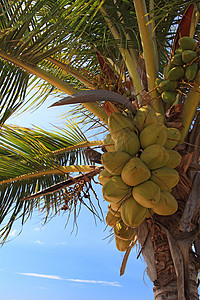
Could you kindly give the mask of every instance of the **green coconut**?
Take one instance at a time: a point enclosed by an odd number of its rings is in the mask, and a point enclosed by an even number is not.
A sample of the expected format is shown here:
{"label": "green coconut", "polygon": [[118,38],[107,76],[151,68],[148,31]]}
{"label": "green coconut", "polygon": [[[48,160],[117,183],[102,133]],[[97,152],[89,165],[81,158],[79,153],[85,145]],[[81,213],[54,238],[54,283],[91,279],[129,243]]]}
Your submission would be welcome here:
{"label": "green coconut", "polygon": [[194,80],[197,75],[198,69],[198,65],[195,63],[192,64],[186,67],[185,76],[188,81]]}
{"label": "green coconut", "polygon": [[158,203],[160,199],[160,189],[158,185],[154,182],[150,180],[147,181],[134,187],[133,186],[132,195],[137,202],[142,206],[147,208],[151,208],[158,204]]}
{"label": "green coconut", "polygon": [[107,134],[106,138],[104,140],[103,144],[108,152],[111,152],[115,151],[114,141],[113,140],[110,134]]}
{"label": "green coconut", "polygon": [[165,165],[165,164],[168,159],[168,154],[163,146],[157,144],[153,144],[145,148],[143,152],[141,153],[140,157],[150,170],[153,170],[161,167]]}
{"label": "green coconut", "polygon": [[174,91],[177,87],[177,81],[175,80],[163,80],[159,85],[160,90],[163,91]]}
{"label": "green coconut", "polygon": [[161,95],[163,101],[168,104],[171,105],[176,101],[177,93],[172,91],[164,91]]}
{"label": "green coconut", "polygon": [[167,149],[172,149],[177,145],[181,138],[181,132],[176,128],[174,128],[170,127],[172,128],[167,128],[167,134],[168,132],[167,140],[164,146]]}
{"label": "green coconut", "polygon": [[137,112],[136,117],[135,115],[134,121],[135,125],[139,131],[140,131],[151,124],[157,123],[158,121],[156,114],[153,108],[148,105],[144,106],[142,106]]}
{"label": "green coconut", "polygon": [[167,79],[170,80],[174,81],[182,79],[184,76],[184,72],[185,74],[184,68],[181,66],[176,66],[172,68],[169,72],[167,76]]}
{"label": "green coconut", "polygon": [[167,140],[167,128],[164,124],[160,123],[156,123],[158,124],[152,124],[146,127],[141,131],[140,136],[140,142],[141,146],[143,149],[153,144],[158,144],[164,146]]}
{"label": "green coconut", "polygon": [[160,200],[158,204],[154,207],[152,209],[156,214],[165,216],[174,214],[177,210],[178,209],[178,205],[177,201],[169,192],[165,191],[161,191],[160,198]]}
{"label": "green coconut", "polygon": [[99,182],[103,185],[114,175],[112,174],[105,169],[103,169],[99,174],[98,178]]}
{"label": "green coconut", "polygon": [[164,69],[163,73],[164,77],[164,79],[166,79],[170,70],[173,68],[173,65],[169,64],[165,66]]}
{"label": "green coconut", "polygon": [[115,150],[118,151],[122,151],[127,153],[131,155],[131,156],[136,154],[139,150],[140,148],[140,144],[139,139],[135,132],[129,129],[125,129],[117,131],[119,132],[115,139]]}
{"label": "green coconut", "polygon": [[142,206],[131,196],[122,204],[121,211],[121,217],[124,223],[128,226],[134,228],[138,227],[144,220],[145,219],[147,215],[148,209]]}
{"label": "green coconut", "polygon": [[197,42],[191,37],[185,36],[179,39],[179,43],[180,47],[184,50],[194,50],[196,48]]}
{"label": "green coconut", "polygon": [[171,60],[171,64],[176,65],[183,65],[184,63],[182,59],[182,53],[176,53],[172,58]]}
{"label": "green coconut", "polygon": [[127,116],[124,115],[118,112],[114,112],[109,116],[108,121],[108,126],[110,133],[112,137],[112,139],[116,139],[114,138],[118,135],[118,131],[122,129],[129,129],[134,130],[134,127],[133,120]]}
{"label": "green coconut", "polygon": [[124,167],[121,174],[122,179],[126,184],[130,186],[134,186],[139,184],[149,179],[151,175],[149,168],[147,167],[141,159],[137,157],[134,157],[129,160],[129,161]]}
{"label": "green coconut", "polygon": [[114,232],[115,236],[119,238],[124,240],[128,240],[132,239],[135,235],[135,231],[134,229],[129,227],[126,225],[125,225],[123,221],[121,221],[117,223],[114,228]]}
{"label": "green coconut", "polygon": [[103,165],[105,169],[109,172],[114,175],[120,175],[122,170],[125,165],[129,160],[130,159],[130,155],[127,153],[120,151],[116,151],[112,152],[107,152],[102,154],[101,159]]}
{"label": "green coconut", "polygon": [[184,62],[185,63],[189,63],[191,62],[197,57],[197,53],[194,51],[190,50],[186,50],[182,52],[182,59]]}
{"label": "green coconut", "polygon": [[169,192],[171,192],[171,189],[176,186],[179,181],[179,176],[178,172],[174,169],[166,167],[162,167],[152,171],[150,179],[156,183],[160,188],[162,191],[165,190]]}
{"label": "green coconut", "polygon": [[158,77],[158,78],[155,79],[155,87],[157,87],[157,89],[158,93],[162,93],[162,91],[159,87],[159,84],[164,80],[162,79]]}
{"label": "green coconut", "polygon": [[166,150],[169,155],[168,159],[165,164],[165,166],[171,168],[175,168],[180,164],[182,157],[178,152],[174,150],[173,150],[170,149]]}
{"label": "green coconut", "polygon": [[121,176],[114,176],[104,184],[102,189],[103,197],[106,201],[118,203],[123,201],[128,198],[131,194],[131,190],[130,186],[126,185],[121,178]]}

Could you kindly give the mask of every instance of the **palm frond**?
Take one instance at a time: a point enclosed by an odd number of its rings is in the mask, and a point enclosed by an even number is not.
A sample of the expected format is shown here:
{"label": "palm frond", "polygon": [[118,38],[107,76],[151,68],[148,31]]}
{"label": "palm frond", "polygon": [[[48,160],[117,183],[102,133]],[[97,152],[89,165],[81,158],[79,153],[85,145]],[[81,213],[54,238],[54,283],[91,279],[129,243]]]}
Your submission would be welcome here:
{"label": "palm frond", "polygon": [[1,143],[0,152],[0,168],[1,172],[0,179],[0,191],[1,205],[0,222],[3,226],[0,232],[0,236],[4,242],[12,227],[15,220],[21,219],[22,225],[29,218],[35,209],[41,209],[46,215],[46,219],[50,215],[58,212],[64,204],[64,192],[63,188],[55,191],[55,193],[47,194],[43,198],[38,200],[34,197],[32,201],[21,201],[21,199],[58,183],[68,178],[69,173],[73,174],[77,172],[84,173],[95,168],[94,163],[86,154],[85,150],[89,147],[101,145],[103,141],[97,141],[89,142],[84,134],[76,123],[69,122],[65,129],[55,128],[54,132],[48,132],[37,127],[33,129],[4,125],[1,130],[0,143]]}

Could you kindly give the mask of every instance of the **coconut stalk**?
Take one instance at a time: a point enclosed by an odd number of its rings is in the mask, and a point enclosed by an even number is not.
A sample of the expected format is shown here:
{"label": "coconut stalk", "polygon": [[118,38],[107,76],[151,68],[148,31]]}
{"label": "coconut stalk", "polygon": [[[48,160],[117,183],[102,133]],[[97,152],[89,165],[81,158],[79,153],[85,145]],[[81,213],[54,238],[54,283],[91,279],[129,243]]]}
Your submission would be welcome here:
{"label": "coconut stalk", "polygon": [[[157,91],[154,89],[155,85],[155,80],[157,76],[158,72],[158,63],[157,48],[155,43],[155,39],[152,30],[152,28],[149,21],[147,13],[146,5],[144,0],[135,0],[134,3],[139,29],[142,44],[145,63],[148,83],[148,88],[150,92],[152,90],[151,94],[151,98],[155,99],[159,96],[158,95]],[[163,115],[164,115],[164,111],[162,103],[160,99],[159,98],[156,102],[155,100],[153,105],[155,110]]]}

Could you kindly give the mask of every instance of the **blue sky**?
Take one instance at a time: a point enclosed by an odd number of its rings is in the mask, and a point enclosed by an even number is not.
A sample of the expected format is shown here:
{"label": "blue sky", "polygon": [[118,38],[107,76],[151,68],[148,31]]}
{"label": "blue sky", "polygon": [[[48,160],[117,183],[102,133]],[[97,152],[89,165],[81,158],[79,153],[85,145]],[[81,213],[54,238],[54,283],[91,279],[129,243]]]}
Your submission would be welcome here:
{"label": "blue sky", "polygon": [[[129,257],[125,274],[120,277],[119,273],[124,253],[119,252],[116,248],[114,240],[110,242],[108,238],[109,233],[108,228],[105,232],[105,224],[98,221],[96,226],[92,215],[87,210],[83,208],[78,220],[78,233],[72,232],[72,222],[65,228],[67,214],[61,214],[57,216],[44,226],[41,221],[42,219],[39,212],[35,212],[31,220],[26,223],[20,235],[19,234],[21,229],[20,224],[16,223],[11,233],[12,240],[4,245],[0,250],[0,258],[1,292],[0,299],[5,300],[96,300],[109,300],[120,300],[124,298],[127,300],[142,300],[153,299],[152,285],[145,271],[146,266],[142,257],[136,259],[138,251],[137,247],[133,249]],[[63,122],[57,118],[65,111],[66,107],[46,109],[53,100],[42,106],[38,111],[31,114],[27,112],[25,115],[10,119],[7,123],[11,123],[23,126],[27,126],[30,124],[38,125],[48,130],[50,126],[49,123],[61,126]],[[102,202],[102,206],[105,213],[106,213],[108,203],[104,202],[101,193],[101,188],[97,187],[97,192]]]}

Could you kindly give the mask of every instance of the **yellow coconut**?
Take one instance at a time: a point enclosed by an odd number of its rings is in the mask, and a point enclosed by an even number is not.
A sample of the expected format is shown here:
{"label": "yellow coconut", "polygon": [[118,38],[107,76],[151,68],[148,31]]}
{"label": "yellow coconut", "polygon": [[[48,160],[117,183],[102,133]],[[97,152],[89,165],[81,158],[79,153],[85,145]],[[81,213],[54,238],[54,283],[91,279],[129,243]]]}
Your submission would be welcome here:
{"label": "yellow coconut", "polygon": [[139,184],[149,179],[151,175],[149,168],[147,167],[141,159],[137,157],[134,157],[129,160],[129,161],[124,167],[121,174],[122,179],[127,185],[134,186]]}
{"label": "yellow coconut", "polygon": [[110,134],[107,134],[106,138],[104,140],[103,144],[108,152],[111,152],[115,151],[114,141],[113,140]]}
{"label": "yellow coconut", "polygon": [[171,189],[175,186],[176,186],[179,180],[179,175],[177,171],[171,168],[166,167],[162,167],[152,171],[150,179],[155,182],[159,186],[162,191],[165,190],[169,192],[171,192]]}
{"label": "yellow coconut", "polygon": [[126,185],[121,178],[121,176],[113,176],[112,178],[105,183],[102,189],[103,197],[106,201],[118,203],[118,202],[123,201],[128,198],[131,194],[131,190],[130,186]]}
{"label": "yellow coconut", "polygon": [[119,238],[116,236],[115,237],[115,242],[117,249],[121,252],[123,252],[127,250],[129,245],[130,244],[132,240],[131,239],[129,240],[123,240]]}
{"label": "yellow coconut", "polygon": [[153,144],[145,148],[140,157],[143,162],[147,165],[150,170],[156,169],[161,167],[165,165],[166,161],[168,160],[168,156],[169,156],[167,152],[163,146],[157,144]]}
{"label": "yellow coconut", "polygon": [[169,149],[170,150],[166,150],[169,155],[167,162],[166,160],[165,166],[171,168],[175,168],[180,164],[182,157],[177,151]]}
{"label": "yellow coconut", "polygon": [[131,196],[122,204],[121,209],[121,217],[124,223],[128,226],[134,228],[138,227],[144,220],[147,215],[148,209],[142,206]]}
{"label": "yellow coconut", "polygon": [[143,106],[138,110],[136,115],[134,119],[134,123],[138,130],[141,131],[146,127],[150,125],[151,124],[157,123],[158,121],[157,117],[153,108],[148,105],[144,106]]}
{"label": "yellow coconut", "polygon": [[122,114],[118,112],[114,112],[109,116],[108,121],[108,127],[111,135],[114,140],[117,135],[118,135],[118,131],[122,129],[129,129],[134,130],[134,126],[133,119],[132,121],[129,117]]}
{"label": "yellow coconut", "polygon": [[172,215],[173,214],[177,211],[178,207],[178,205],[177,201],[169,192],[165,191],[161,191],[161,195],[159,203],[154,207],[152,209],[156,214],[160,215],[164,215],[164,216],[168,215]]}
{"label": "yellow coconut", "polygon": [[164,146],[167,140],[167,128],[164,124],[160,123],[156,123],[158,124],[152,124],[146,127],[141,131],[140,136],[140,142],[141,146],[143,149],[149,146],[154,144],[158,144],[162,146]]}
{"label": "yellow coconut", "polygon": [[165,121],[165,117],[160,113],[156,112],[156,116],[157,116],[158,123],[163,123],[164,125]]}
{"label": "yellow coconut", "polygon": [[160,189],[158,185],[154,182],[150,180],[147,181],[134,187],[133,186],[132,194],[135,200],[142,206],[147,208],[151,208],[157,205],[160,199]]}
{"label": "yellow coconut", "polygon": [[177,145],[181,138],[181,132],[176,128],[167,128],[167,134],[168,132],[167,140],[164,146],[167,149],[172,149]]}
{"label": "yellow coconut", "polygon": [[115,226],[117,222],[120,222],[118,221],[122,218],[118,217],[117,217],[114,215],[109,211],[108,210],[106,217],[106,222],[108,226],[113,227]]}
{"label": "yellow coconut", "polygon": [[123,168],[129,160],[130,159],[130,155],[124,152],[120,151],[115,151],[113,152],[109,152],[103,153],[102,157],[101,155],[101,160],[104,167],[107,171],[114,175],[120,175]]}
{"label": "yellow coconut", "polygon": [[112,206],[114,203],[113,202],[108,205],[108,209],[114,216],[119,217],[121,216],[121,214],[119,210],[117,209],[115,210]]}
{"label": "yellow coconut", "polygon": [[125,225],[123,221],[121,221],[117,223],[114,228],[114,232],[115,236],[116,236],[121,239],[125,240],[129,240],[133,238],[135,235],[135,230],[132,228]]}
{"label": "yellow coconut", "polygon": [[118,151],[122,151],[127,153],[131,155],[135,155],[139,150],[140,148],[140,144],[139,139],[135,132],[132,130],[128,129],[118,130],[118,134],[115,139],[115,150]]}
{"label": "yellow coconut", "polygon": [[114,175],[112,174],[105,169],[103,169],[99,174],[98,178],[99,182],[103,185]]}

